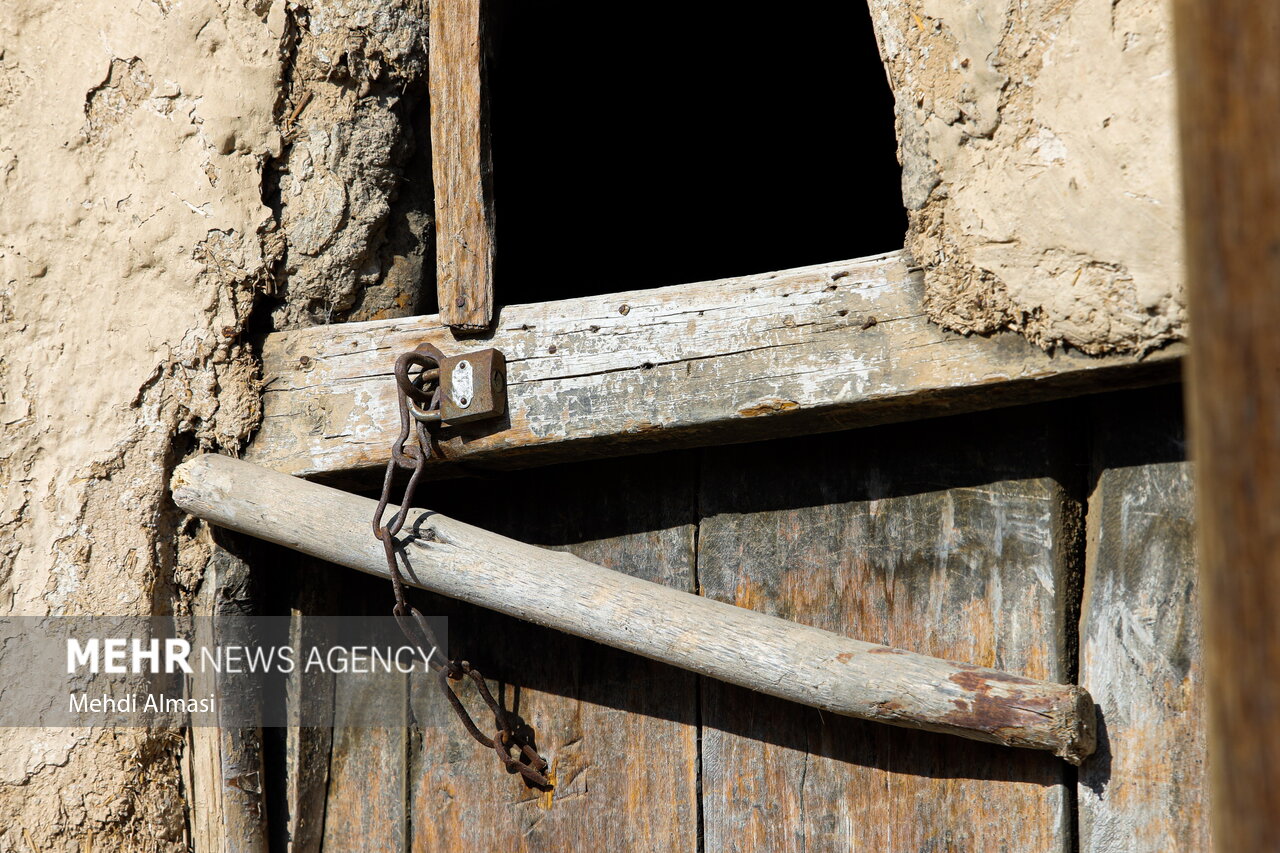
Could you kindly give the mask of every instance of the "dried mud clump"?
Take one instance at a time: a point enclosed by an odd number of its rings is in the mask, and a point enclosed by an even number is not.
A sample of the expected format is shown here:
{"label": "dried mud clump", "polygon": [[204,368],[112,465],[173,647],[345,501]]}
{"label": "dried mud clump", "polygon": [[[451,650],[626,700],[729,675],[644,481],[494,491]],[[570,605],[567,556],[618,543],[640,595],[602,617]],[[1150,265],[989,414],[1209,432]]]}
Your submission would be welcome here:
{"label": "dried mud clump", "polygon": [[278,166],[278,204],[285,245],[282,300],[272,313],[275,328],[290,328],[345,319],[376,319],[414,314],[421,289],[423,258],[431,254],[431,185],[426,137],[427,18],[425,2],[357,0],[349,3],[321,2],[295,7],[282,113],[287,150]]}
{"label": "dried mud clump", "polygon": [[910,224],[906,248],[925,274],[927,310],[934,321],[959,332],[984,334],[1011,328],[1046,350],[1064,343],[1089,353],[1149,351],[1184,336],[1185,322],[1168,4],[1151,0],[1104,4],[983,0],[961,4],[947,0],[871,1],[873,23],[895,96],[904,196]]}

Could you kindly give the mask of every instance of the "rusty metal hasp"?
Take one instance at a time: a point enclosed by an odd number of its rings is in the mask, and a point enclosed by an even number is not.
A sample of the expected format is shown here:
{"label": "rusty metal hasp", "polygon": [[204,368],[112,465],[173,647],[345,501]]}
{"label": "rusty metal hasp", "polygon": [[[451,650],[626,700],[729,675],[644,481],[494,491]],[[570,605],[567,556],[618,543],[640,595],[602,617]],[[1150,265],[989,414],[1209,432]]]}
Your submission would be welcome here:
{"label": "rusty metal hasp", "polygon": [[[399,393],[408,399],[408,408],[414,419],[425,425],[450,427],[501,416],[506,413],[506,361],[502,351],[490,348],[447,357],[434,345],[424,343],[397,359],[395,373]],[[409,375],[415,367],[420,369],[416,376]]]}
{"label": "rusty metal hasp", "polygon": [[[394,370],[400,414],[400,433],[392,448],[392,457],[387,466],[382,493],[371,523],[375,537],[382,542],[395,598],[393,613],[407,638],[436,672],[443,692],[468,733],[481,745],[494,750],[508,773],[519,773],[529,786],[549,790],[554,786],[545,774],[547,764],[534,748],[532,732],[494,698],[480,673],[466,660],[437,661],[427,652],[439,647],[426,619],[407,599],[394,538],[403,527],[416,487],[434,448],[432,432],[436,429],[503,415],[506,408],[505,358],[499,350],[489,349],[449,357],[427,342],[397,358]],[[451,681],[461,681],[468,675],[494,717],[494,734],[491,739],[478,727],[451,686]],[[399,467],[412,471],[399,509],[388,524],[382,521],[391,497],[395,472]]]}

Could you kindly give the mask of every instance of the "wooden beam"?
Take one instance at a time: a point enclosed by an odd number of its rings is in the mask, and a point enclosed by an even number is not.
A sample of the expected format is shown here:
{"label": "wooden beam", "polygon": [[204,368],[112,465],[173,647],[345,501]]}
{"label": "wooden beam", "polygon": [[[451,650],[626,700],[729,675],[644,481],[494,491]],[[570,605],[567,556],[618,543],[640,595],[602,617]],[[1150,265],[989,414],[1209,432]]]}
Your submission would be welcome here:
{"label": "wooden beam", "polygon": [[[446,435],[440,446],[447,458],[505,467],[824,431],[1017,404],[1103,389],[1150,384],[1176,379],[1182,347],[1176,344],[1142,359],[1130,356],[1091,357],[1075,352],[1044,353],[1013,333],[986,338],[946,333],[924,317],[922,280],[899,253],[740,278],[505,308],[494,332],[473,347],[495,346],[507,354],[510,415],[501,421],[476,423],[474,433]],[[302,329],[269,335],[264,344],[264,423],[245,458],[287,473],[308,476],[365,471],[385,466],[398,423],[391,368],[399,353],[429,340],[449,354],[465,351],[436,316]]]}
{"label": "wooden beam", "polygon": [[1178,0],[1174,7],[1185,201],[1191,343],[1189,414],[1196,472],[1202,606],[1204,620],[1214,838],[1220,850],[1280,850],[1280,650],[1280,365],[1280,69],[1280,4],[1251,0]]}
{"label": "wooden beam", "polygon": [[463,330],[487,330],[493,319],[494,219],[491,180],[491,156],[484,79],[485,38],[482,0],[451,0],[429,4],[429,69],[430,127],[435,209],[437,290],[442,323]]}
{"label": "wooden beam", "polygon": [[[1077,764],[1094,749],[1093,704],[1087,693],[1076,686],[1044,682],[859,641],[605,569],[567,553],[537,548],[422,510],[409,510],[405,529],[412,532],[402,542],[407,574],[414,585],[717,679],[838,714],[1012,746],[1048,750]],[[369,529],[374,501],[223,456],[203,455],[178,467],[172,483],[177,506],[214,523],[375,575],[387,575],[384,551]]]}

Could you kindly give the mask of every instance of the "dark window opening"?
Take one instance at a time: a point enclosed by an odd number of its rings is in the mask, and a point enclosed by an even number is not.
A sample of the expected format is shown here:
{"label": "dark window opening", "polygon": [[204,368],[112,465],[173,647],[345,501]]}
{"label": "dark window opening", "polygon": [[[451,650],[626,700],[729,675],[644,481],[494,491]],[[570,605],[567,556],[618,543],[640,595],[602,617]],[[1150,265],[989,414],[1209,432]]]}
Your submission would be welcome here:
{"label": "dark window opening", "polygon": [[496,0],[492,7],[493,51],[489,77],[497,240],[495,285],[501,305],[549,300],[749,274],[863,256],[900,248],[906,228],[894,131],[893,103],[865,4],[793,3],[767,15],[725,3],[602,4],[571,0]]}

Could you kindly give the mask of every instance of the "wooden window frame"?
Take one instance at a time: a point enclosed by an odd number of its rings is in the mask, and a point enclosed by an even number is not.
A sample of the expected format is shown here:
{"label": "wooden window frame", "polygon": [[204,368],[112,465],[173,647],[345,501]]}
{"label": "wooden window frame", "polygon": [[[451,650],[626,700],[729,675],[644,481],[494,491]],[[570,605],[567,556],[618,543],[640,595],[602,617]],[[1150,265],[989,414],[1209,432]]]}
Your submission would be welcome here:
{"label": "wooden window frame", "polygon": [[439,315],[311,328],[268,335],[264,347],[264,422],[246,458],[289,474],[337,477],[384,468],[397,415],[390,369],[398,354],[428,340],[447,354],[491,346],[504,351],[508,366],[508,415],[462,431],[443,431],[437,469],[453,461],[508,467],[704,444],[748,441],[1013,405],[1088,392],[1175,380],[1185,347],[1177,343],[1148,356],[1118,355],[1094,357],[1071,351],[1043,352],[1012,332],[975,338],[948,333],[927,320],[922,276],[902,252],[712,281],[505,308],[495,316],[493,282],[493,216],[484,64],[485,40],[482,0],[432,4],[430,14],[431,147],[435,190]]}

